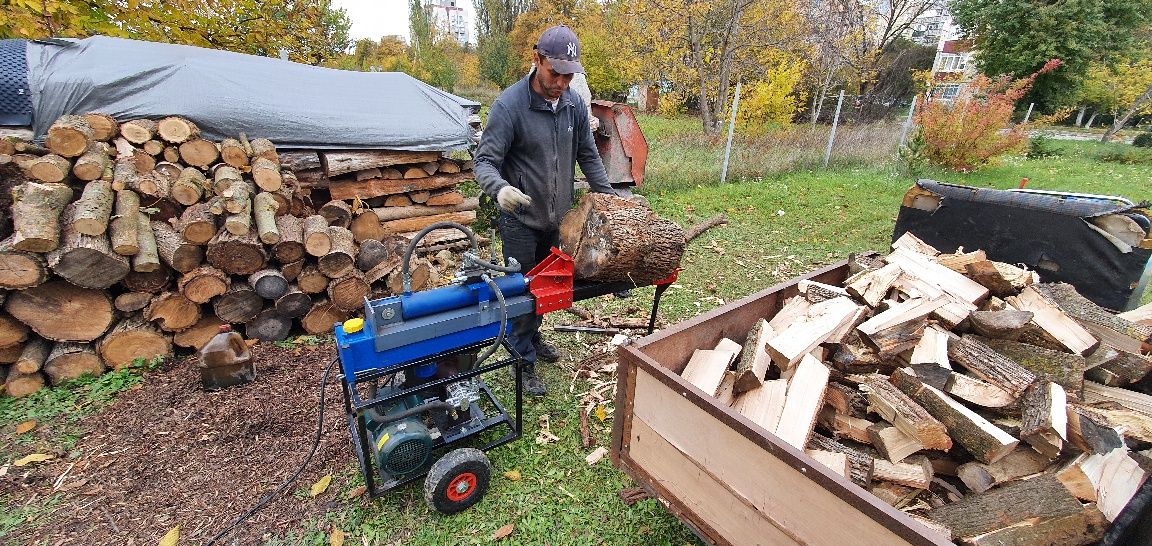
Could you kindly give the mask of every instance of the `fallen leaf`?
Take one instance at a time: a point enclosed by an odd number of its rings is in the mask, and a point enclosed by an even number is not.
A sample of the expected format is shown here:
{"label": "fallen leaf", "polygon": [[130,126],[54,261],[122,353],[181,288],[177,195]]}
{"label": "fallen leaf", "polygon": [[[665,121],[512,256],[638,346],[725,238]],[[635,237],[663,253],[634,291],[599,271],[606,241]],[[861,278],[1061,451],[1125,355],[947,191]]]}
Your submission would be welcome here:
{"label": "fallen leaf", "polygon": [[32,430],[38,425],[37,421],[33,419],[34,420],[29,420],[19,423],[15,428],[15,434],[22,434]]}
{"label": "fallen leaf", "polygon": [[310,487],[310,496],[315,497],[326,491],[330,485],[332,480],[332,474],[326,474]]}
{"label": "fallen leaf", "polygon": [[508,536],[513,532],[514,528],[514,524],[506,524],[494,532],[491,537],[491,541],[500,540]]}
{"label": "fallen leaf", "polygon": [[355,488],[354,488],[348,492],[347,497],[349,499],[356,498],[361,496],[366,493],[367,489],[366,485],[361,485]]}
{"label": "fallen leaf", "polygon": [[158,546],[176,546],[179,540],[180,534],[180,527],[178,524],[177,526],[168,531],[160,541]]}
{"label": "fallen leaf", "polygon": [[521,478],[521,473],[519,469],[515,469],[503,473],[504,477],[512,481],[519,481]]}
{"label": "fallen leaf", "polygon": [[345,537],[343,531],[335,527],[330,534],[329,538],[329,542],[330,546],[343,546]]}
{"label": "fallen leaf", "polygon": [[595,409],[595,416],[602,422],[606,420],[607,416],[606,410],[603,405],[597,405]]}
{"label": "fallen leaf", "polygon": [[36,462],[43,462],[54,458],[54,456],[50,454],[38,454],[31,454],[15,461],[13,466],[19,467]]}

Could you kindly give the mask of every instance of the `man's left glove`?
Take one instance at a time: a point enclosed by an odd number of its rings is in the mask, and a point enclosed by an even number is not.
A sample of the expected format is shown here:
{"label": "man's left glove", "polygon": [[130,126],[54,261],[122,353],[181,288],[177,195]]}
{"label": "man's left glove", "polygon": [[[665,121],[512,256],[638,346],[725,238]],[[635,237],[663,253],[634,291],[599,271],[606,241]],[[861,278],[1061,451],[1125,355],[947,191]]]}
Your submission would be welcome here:
{"label": "man's left glove", "polygon": [[496,198],[499,207],[508,212],[515,212],[519,206],[530,206],[532,201],[530,197],[517,188],[507,185],[499,191]]}

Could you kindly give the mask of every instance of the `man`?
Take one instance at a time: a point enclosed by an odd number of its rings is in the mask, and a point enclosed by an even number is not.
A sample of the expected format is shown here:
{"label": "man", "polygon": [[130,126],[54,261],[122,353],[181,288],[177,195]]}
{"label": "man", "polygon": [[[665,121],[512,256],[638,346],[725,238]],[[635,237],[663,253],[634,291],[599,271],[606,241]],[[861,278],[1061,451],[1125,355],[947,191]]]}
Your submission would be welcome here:
{"label": "man", "polygon": [[[527,76],[503,91],[492,104],[475,158],[475,175],[484,192],[495,199],[500,209],[498,220],[505,262],[514,257],[525,273],[550,254],[551,247],[559,245],[559,223],[573,203],[575,166],[578,162],[592,191],[615,194],[596,149],[589,123],[588,107],[581,98],[568,89],[574,74],[585,71],[580,63],[580,44],[574,32],[565,25],[547,28],[540,36],[533,53],[534,68]],[[522,384],[527,395],[542,396],[548,391],[535,369],[536,360],[555,362],[559,357],[556,349],[542,340],[539,331],[541,320],[537,314],[514,318],[508,342],[522,358]]]}

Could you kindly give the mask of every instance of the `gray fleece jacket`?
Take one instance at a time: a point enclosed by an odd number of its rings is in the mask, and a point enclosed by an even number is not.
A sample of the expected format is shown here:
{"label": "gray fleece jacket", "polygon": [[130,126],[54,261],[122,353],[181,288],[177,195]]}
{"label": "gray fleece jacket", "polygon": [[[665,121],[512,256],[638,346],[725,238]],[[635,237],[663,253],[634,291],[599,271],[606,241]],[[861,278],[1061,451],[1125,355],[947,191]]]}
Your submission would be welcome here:
{"label": "gray fleece jacket", "polygon": [[528,227],[539,230],[555,230],[573,203],[575,167],[577,161],[589,184],[591,191],[616,194],[609,181],[589,127],[588,110],[582,99],[569,89],[560,97],[555,112],[547,101],[530,88],[531,74],[504,90],[490,107],[487,123],[475,155],[475,176],[483,191],[494,199],[502,188],[510,184],[532,197],[532,204],[515,211],[514,216]]}

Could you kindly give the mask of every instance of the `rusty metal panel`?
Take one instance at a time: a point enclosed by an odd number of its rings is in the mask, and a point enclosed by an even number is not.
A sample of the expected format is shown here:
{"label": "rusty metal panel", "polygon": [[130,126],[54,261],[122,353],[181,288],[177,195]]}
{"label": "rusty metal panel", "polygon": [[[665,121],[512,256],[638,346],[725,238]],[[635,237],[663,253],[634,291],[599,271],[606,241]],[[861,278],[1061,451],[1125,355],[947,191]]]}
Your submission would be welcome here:
{"label": "rusty metal panel", "polygon": [[595,133],[596,144],[611,182],[616,185],[640,186],[643,182],[648,150],[648,145],[631,109],[628,105],[608,101],[592,100],[592,114],[600,120],[600,127]]}

